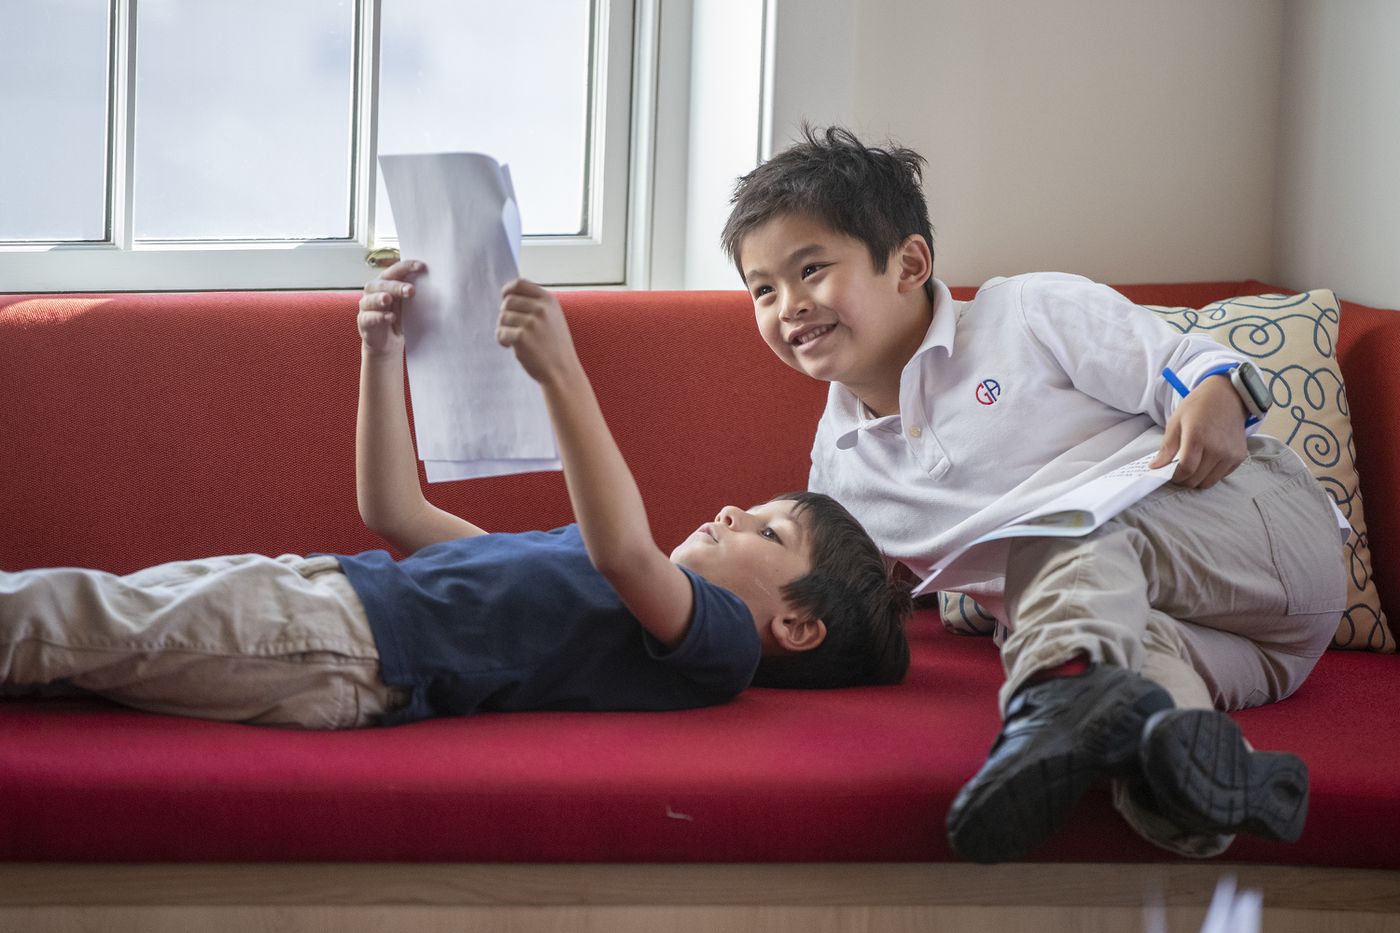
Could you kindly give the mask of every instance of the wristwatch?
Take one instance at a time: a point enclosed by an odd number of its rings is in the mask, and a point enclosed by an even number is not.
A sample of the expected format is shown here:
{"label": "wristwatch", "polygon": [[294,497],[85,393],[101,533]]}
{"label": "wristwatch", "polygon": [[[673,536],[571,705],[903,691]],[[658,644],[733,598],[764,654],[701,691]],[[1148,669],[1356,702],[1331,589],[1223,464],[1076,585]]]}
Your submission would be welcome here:
{"label": "wristwatch", "polygon": [[1206,372],[1196,380],[1195,385],[1199,385],[1211,376],[1226,374],[1247,411],[1246,426],[1251,426],[1262,420],[1273,405],[1272,393],[1255,365],[1248,361],[1238,364],[1232,363],[1216,367]]}
{"label": "wristwatch", "polygon": [[1263,420],[1273,404],[1272,393],[1254,364],[1246,361],[1231,369],[1229,375],[1230,380],[1252,418]]}

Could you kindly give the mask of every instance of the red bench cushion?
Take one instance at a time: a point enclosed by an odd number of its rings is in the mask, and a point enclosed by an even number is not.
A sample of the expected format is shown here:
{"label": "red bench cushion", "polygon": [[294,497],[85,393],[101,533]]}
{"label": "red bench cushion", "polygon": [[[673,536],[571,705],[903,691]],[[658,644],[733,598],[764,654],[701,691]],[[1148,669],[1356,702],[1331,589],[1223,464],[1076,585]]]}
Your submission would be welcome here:
{"label": "red bench cushion", "polygon": [[[0,703],[0,858],[18,860],[133,861],[188,860],[665,861],[948,860],[942,821],[958,788],[977,769],[999,726],[994,702],[1001,670],[990,640],[944,633],[927,612],[916,619],[913,668],[905,685],[821,693],[753,689],[732,704],[697,711],[661,714],[494,714],[359,732],[306,734],[133,713],[93,702],[48,700]],[[1400,807],[1395,806],[1400,755],[1389,738],[1336,713],[1366,694],[1367,680],[1389,675],[1390,657],[1331,652],[1297,695],[1281,704],[1238,714],[1248,737],[1260,748],[1306,748],[1313,781],[1312,816],[1302,840],[1293,846],[1241,838],[1229,856],[1248,861],[1400,868]],[[1105,791],[1094,791],[1077,813],[1072,828],[1032,855],[1036,860],[1145,861],[1165,855],[1132,834],[1112,810]],[[1400,719],[1400,700],[1382,701],[1384,721]]]}

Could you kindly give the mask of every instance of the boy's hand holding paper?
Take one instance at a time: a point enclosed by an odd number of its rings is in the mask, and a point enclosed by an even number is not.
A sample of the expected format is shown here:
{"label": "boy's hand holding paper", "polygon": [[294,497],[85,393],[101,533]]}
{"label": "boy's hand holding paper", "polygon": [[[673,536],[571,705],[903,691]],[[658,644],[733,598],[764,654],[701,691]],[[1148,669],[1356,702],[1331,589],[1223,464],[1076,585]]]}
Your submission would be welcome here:
{"label": "boy's hand holding paper", "polygon": [[516,278],[521,227],[509,172],[488,156],[466,153],[380,156],[403,254],[422,261],[428,271],[415,279],[413,304],[401,320],[419,456],[431,482],[560,468],[557,447],[540,388],[495,338],[503,287]]}
{"label": "boy's hand holding paper", "polygon": [[542,385],[582,373],[570,334],[557,299],[547,290],[528,280],[518,278],[505,287],[496,337],[501,345],[512,349],[521,365],[530,376]]}
{"label": "boy's hand holding paper", "polygon": [[402,355],[404,343],[400,302],[413,296],[414,288],[409,280],[424,271],[422,262],[413,260],[400,260],[367,284],[360,303],[357,324],[366,352],[377,355]]}

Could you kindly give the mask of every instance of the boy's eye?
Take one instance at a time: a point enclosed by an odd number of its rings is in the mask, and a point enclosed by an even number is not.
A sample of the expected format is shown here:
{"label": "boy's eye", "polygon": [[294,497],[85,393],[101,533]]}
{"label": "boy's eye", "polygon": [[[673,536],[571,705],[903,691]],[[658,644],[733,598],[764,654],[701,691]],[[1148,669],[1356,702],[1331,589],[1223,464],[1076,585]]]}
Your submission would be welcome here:
{"label": "boy's eye", "polygon": [[820,264],[809,264],[804,266],[801,273],[803,278],[805,278],[813,274],[824,267]]}
{"label": "boy's eye", "polygon": [[755,299],[760,298],[771,292],[772,288],[766,285],[763,285],[756,288],[753,293]]}
{"label": "boy's eye", "polygon": [[765,527],[760,531],[760,535],[764,537],[779,543],[783,543],[781,539],[774,529],[770,527]]}

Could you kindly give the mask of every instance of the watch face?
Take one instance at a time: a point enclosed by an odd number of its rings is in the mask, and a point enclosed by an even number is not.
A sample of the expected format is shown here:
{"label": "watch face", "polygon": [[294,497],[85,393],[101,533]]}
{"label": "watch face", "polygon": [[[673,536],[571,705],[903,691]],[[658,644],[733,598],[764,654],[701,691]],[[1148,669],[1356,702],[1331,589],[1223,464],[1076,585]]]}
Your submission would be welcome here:
{"label": "watch face", "polygon": [[1245,363],[1239,367],[1238,371],[1241,383],[1249,393],[1258,408],[1262,411],[1267,411],[1273,404],[1272,394],[1259,373],[1256,367],[1249,363]]}

